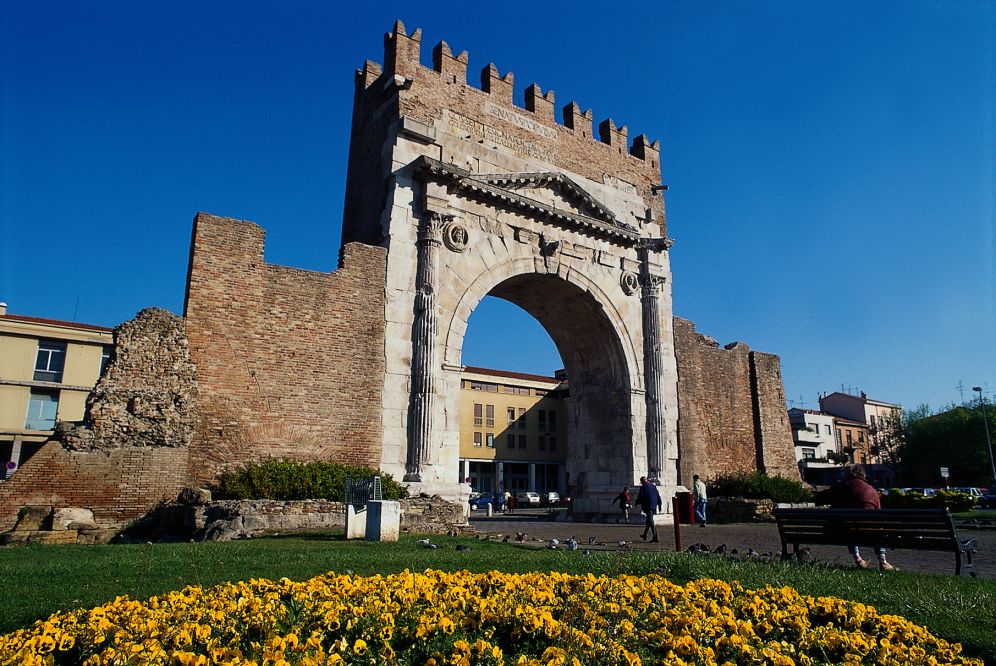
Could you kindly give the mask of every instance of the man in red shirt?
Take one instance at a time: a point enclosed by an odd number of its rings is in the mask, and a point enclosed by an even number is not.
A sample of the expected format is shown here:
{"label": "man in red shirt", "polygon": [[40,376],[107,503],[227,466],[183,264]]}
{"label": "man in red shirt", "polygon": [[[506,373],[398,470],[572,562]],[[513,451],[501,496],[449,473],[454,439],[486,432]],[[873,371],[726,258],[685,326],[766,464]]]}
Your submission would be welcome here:
{"label": "man in red shirt", "polygon": [[[865,471],[862,465],[850,465],[845,468],[843,481],[827,490],[821,492],[816,495],[814,500],[817,505],[829,503],[832,508],[871,509],[880,509],[881,505],[878,491],[865,481]],[[887,561],[884,547],[876,548],[880,569],[884,571],[891,571],[897,569]],[[869,562],[861,557],[858,546],[849,546],[849,550],[854,559],[856,565],[861,568],[869,568]]]}

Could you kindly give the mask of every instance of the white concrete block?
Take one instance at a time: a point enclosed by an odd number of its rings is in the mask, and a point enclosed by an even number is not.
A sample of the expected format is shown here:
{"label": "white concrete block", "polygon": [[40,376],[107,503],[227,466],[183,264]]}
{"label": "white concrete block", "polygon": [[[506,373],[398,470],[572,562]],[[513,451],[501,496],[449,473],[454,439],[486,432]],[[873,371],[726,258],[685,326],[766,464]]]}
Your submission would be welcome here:
{"label": "white concrete block", "polygon": [[345,527],[345,537],[347,540],[352,539],[362,539],[366,537],[367,513],[365,507],[360,507],[350,504],[346,506]]}

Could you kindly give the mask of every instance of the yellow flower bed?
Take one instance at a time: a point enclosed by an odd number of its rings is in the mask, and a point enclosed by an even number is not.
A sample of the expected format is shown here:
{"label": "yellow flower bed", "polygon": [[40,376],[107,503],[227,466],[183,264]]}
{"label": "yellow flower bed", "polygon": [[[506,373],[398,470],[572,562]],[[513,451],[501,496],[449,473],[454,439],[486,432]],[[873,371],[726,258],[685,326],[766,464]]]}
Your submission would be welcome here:
{"label": "yellow flower bed", "polygon": [[31,627],[0,637],[0,664],[37,664],[429,664],[434,666],[484,664],[794,664],[982,664],[960,656],[960,646],[937,638],[904,618],[880,614],[872,607],[835,598],[802,596],[790,588],[745,589],[738,584],[705,579],[678,586],[657,575],[605,577],[560,574],[452,573],[431,571],[368,577],[328,574],[303,582],[259,580],[226,584],[205,590],[195,586],[139,602],[123,597],[98,608],[55,614]]}

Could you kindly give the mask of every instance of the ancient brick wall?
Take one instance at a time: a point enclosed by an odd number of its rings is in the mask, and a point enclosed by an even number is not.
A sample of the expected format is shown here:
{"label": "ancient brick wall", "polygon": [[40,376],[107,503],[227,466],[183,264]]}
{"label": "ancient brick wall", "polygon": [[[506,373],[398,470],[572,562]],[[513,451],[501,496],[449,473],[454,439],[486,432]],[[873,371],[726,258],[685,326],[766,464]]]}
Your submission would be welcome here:
{"label": "ancient brick wall", "polygon": [[674,332],[679,384],[679,477],[684,485],[691,488],[691,478],[694,473],[708,479],[727,473],[760,469],[771,473],[798,479],[798,469],[794,462],[794,449],[785,408],[784,393],[778,356],[751,351],[745,343],[733,343],[723,348],[714,340],[696,332],[693,322],[675,317]]}
{"label": "ancient brick wall", "polygon": [[184,447],[133,447],[99,451],[69,451],[56,442],[49,442],[19,468],[16,474],[0,485],[0,531],[13,528],[20,507],[31,505],[91,508],[98,526],[118,526],[143,515],[158,502],[174,499],[187,481],[188,449]]}
{"label": "ancient brick wall", "polygon": [[756,351],[751,353],[753,391],[755,403],[755,424],[760,440],[758,456],[761,467],[770,475],[777,475],[800,480],[800,472],[795,457],[790,425],[785,406],[786,402],[780,367],[780,358],[775,355]]}
{"label": "ancient brick wall", "polygon": [[208,482],[224,465],[275,456],[299,459],[328,459],[377,467],[380,462],[382,384],[384,361],[384,292],[386,265],[385,250],[354,243],[344,245],[338,271],[327,274],[268,264],[263,259],[264,231],[253,223],[201,214],[195,218],[185,309],[191,355],[198,368],[198,414],[191,450],[191,478]]}

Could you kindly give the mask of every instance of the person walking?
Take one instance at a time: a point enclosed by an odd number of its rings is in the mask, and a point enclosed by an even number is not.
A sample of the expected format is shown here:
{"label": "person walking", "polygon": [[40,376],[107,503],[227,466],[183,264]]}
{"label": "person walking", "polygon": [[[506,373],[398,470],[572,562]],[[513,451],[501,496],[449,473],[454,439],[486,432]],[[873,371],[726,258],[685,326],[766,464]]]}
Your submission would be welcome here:
{"label": "person walking", "polygon": [[[881,504],[879,495],[876,489],[866,482],[864,466],[859,465],[850,465],[845,467],[843,480],[836,485],[815,495],[813,500],[817,505],[824,504],[829,504],[831,508],[866,509],[871,510],[881,509]],[[893,571],[897,568],[887,561],[885,547],[876,547],[876,552],[879,564],[879,568],[883,571]],[[861,557],[859,546],[853,545],[848,547],[857,567],[864,569],[869,568],[869,562]]]}
{"label": "person walking", "polygon": [[631,506],[631,496],[628,487],[624,487],[619,495],[614,499],[613,503],[618,503],[621,511],[621,516],[617,520],[617,525],[621,520],[625,520],[626,525],[630,523],[629,513]]}
{"label": "person walking", "polygon": [[654,522],[654,516],[662,507],[662,501],[656,486],[645,477],[640,477],[640,489],[637,496],[636,502],[645,515],[645,524],[642,539],[646,542],[648,533],[652,533],[652,537],[651,541],[655,543],[659,542],[659,538],[656,526]]}
{"label": "person walking", "polygon": [[706,527],[707,523],[706,511],[707,507],[707,492],[705,484],[701,480],[698,474],[693,475],[693,486],[694,508],[695,517],[700,527]]}

